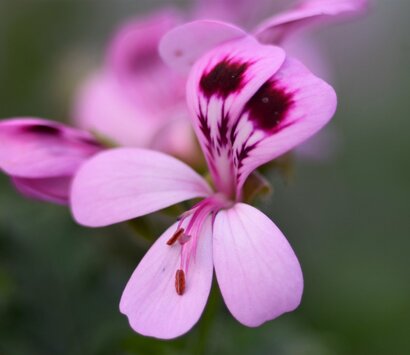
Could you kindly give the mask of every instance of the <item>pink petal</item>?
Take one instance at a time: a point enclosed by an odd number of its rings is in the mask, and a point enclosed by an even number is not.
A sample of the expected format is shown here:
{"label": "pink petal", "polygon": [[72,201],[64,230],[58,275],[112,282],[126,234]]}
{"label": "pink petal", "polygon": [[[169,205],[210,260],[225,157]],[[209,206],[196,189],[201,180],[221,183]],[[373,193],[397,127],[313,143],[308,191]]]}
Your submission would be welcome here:
{"label": "pink petal", "polygon": [[249,205],[238,203],[231,209],[219,212],[214,222],[213,250],[215,270],[219,286],[226,305],[234,317],[243,324],[252,327],[258,326],[265,322],[297,308],[300,303],[303,290],[303,277],[298,260],[286,239],[272,221],[261,212]]}
{"label": "pink petal", "polygon": [[161,209],[182,201],[198,197],[204,197],[210,194],[211,190],[205,180],[187,165],[172,157],[155,151],[134,148],[120,148],[107,151],[97,155],[83,165],[74,178],[71,196],[71,205],[74,216],[78,223],[91,227],[104,226],[138,217]]}
{"label": "pink petal", "polygon": [[118,145],[129,146],[145,147],[149,145],[150,141],[158,128],[162,123],[158,116],[152,113],[144,107],[139,106],[127,95],[115,76],[111,73],[107,71],[91,75],[82,85],[77,94],[74,105],[73,117],[78,126],[96,133],[109,139]]}
{"label": "pink petal", "polygon": [[171,107],[165,107],[156,104],[156,108],[151,110],[145,105],[139,105],[126,94],[123,88],[113,74],[107,71],[93,74],[84,82],[77,95],[74,106],[73,117],[77,125],[107,139],[120,146],[151,148],[155,150],[159,150],[191,162],[197,160],[196,144],[184,98],[177,102]]}
{"label": "pink petal", "polygon": [[33,118],[20,118],[16,119],[5,120],[0,122],[0,168],[10,175],[29,178],[40,178],[64,176],[73,174],[78,167],[87,159],[103,149],[88,133],[65,126],[56,122]]}
{"label": "pink petal", "polygon": [[27,197],[49,202],[65,205],[69,204],[68,203],[69,190],[72,178],[71,176],[69,177],[38,178],[22,178],[16,177],[12,179],[13,182],[18,191]]}
{"label": "pink petal", "polygon": [[212,20],[201,20],[185,24],[177,27],[168,32],[161,40],[159,48],[160,55],[167,64],[174,69],[183,73],[187,73],[190,69],[196,60],[208,51],[225,42],[231,40],[246,37],[246,33],[238,27],[218,21]]}
{"label": "pink petal", "polygon": [[175,10],[161,10],[142,18],[138,18],[123,25],[117,33],[110,45],[108,53],[108,69],[114,73],[125,92],[138,108],[147,110],[153,114],[171,107],[177,102],[184,101],[184,93],[185,83],[184,79],[164,64],[159,55],[158,48],[160,40],[165,33],[180,23],[180,16]]}
{"label": "pink petal", "polygon": [[[237,185],[239,191],[247,177],[251,172],[260,166],[276,158],[294,148],[316,133],[331,119],[335,112],[337,103],[336,95],[332,87],[308,71],[301,63],[294,59],[287,58],[281,69],[266,82],[247,103],[238,124],[241,129],[232,145],[234,154],[238,158],[233,162],[237,169]],[[243,132],[247,130],[248,134],[244,136]]]}
{"label": "pink petal", "polygon": [[180,266],[180,253],[181,247],[178,243],[170,247],[166,243],[177,229],[177,223],[169,228],[155,243],[143,258],[131,277],[123,293],[120,304],[120,311],[127,316],[131,326],[135,331],[143,335],[166,339],[175,338],[189,331],[198,320],[205,306],[211,287],[213,269],[212,256],[211,222],[210,217],[204,225],[198,241],[195,258],[191,259],[190,267],[186,276],[186,288],[183,295],[178,295],[175,288],[175,275]]}
{"label": "pink petal", "polygon": [[158,130],[150,143],[150,148],[154,150],[158,150],[176,157],[191,165],[197,166],[198,164],[202,163],[202,155],[195,137],[185,104],[184,108],[178,111],[174,115],[170,112],[168,122],[164,123],[162,127]]}
{"label": "pink petal", "polygon": [[[245,104],[257,91],[281,66],[285,58],[284,51],[278,47],[260,45],[252,36],[247,38],[229,42],[211,51],[201,58],[194,66],[188,79],[187,88],[187,100],[194,126],[215,182],[219,190],[230,196],[235,187],[236,173],[232,153],[232,144],[236,139],[234,131],[238,128],[236,124],[239,117],[243,112]],[[246,134],[246,126],[244,132],[241,128],[241,134]]]}
{"label": "pink petal", "polygon": [[296,30],[305,26],[315,24],[332,19],[339,19],[346,16],[356,14],[365,10],[368,4],[368,0],[302,0],[298,5],[291,9],[282,13],[277,14],[263,22],[255,29],[254,33],[257,38],[264,43],[279,43],[287,36]]}

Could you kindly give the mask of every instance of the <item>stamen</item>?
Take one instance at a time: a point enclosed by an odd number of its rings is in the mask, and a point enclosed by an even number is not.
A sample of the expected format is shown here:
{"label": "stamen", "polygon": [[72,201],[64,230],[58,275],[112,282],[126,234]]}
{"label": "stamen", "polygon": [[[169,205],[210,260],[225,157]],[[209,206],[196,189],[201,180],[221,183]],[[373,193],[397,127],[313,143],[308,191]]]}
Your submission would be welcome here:
{"label": "stamen", "polygon": [[176,291],[178,295],[182,296],[185,290],[185,274],[183,270],[179,269],[176,271],[175,280],[175,285]]}
{"label": "stamen", "polygon": [[173,245],[183,234],[185,230],[183,229],[185,228],[178,228],[177,230],[167,242],[167,245]]}

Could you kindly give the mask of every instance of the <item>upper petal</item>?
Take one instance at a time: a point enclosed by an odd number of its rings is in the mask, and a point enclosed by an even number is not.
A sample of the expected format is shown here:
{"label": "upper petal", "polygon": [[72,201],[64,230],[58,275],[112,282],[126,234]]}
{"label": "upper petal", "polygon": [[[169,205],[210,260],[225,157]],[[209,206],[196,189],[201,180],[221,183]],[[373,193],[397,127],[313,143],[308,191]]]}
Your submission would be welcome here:
{"label": "upper petal", "polygon": [[205,155],[216,185],[218,189],[230,195],[235,185],[236,177],[236,169],[233,164],[232,146],[237,138],[234,134],[237,127],[237,122],[247,102],[257,91],[281,66],[285,58],[284,51],[278,47],[261,45],[251,36],[246,38],[229,42],[216,48],[205,55],[195,64],[188,79],[187,88],[187,98],[193,124]]}
{"label": "upper petal", "polygon": [[255,94],[247,103],[239,119],[234,131],[235,140],[232,145],[235,165],[237,169],[237,182],[238,194],[246,179],[253,170],[285,153],[294,148],[316,133],[331,119],[335,112],[337,104],[336,94],[330,85],[315,76],[298,61],[288,57],[280,70],[269,79]]}
{"label": "upper petal", "polygon": [[261,41],[265,43],[279,43],[287,36],[300,28],[305,26],[319,23],[326,20],[335,19],[357,13],[366,9],[368,4],[368,0],[302,0],[294,7],[284,12],[277,14],[261,23],[253,32],[256,37]]}
{"label": "upper petal", "polygon": [[174,69],[183,73],[187,73],[194,63],[199,58],[208,51],[225,42],[231,40],[246,37],[246,32],[233,25],[214,20],[199,20],[179,26],[169,31],[162,39],[159,46],[159,52],[165,63]]}
{"label": "upper petal", "polygon": [[0,168],[10,175],[28,178],[40,178],[62,176],[67,176],[73,174],[82,163],[91,156],[102,150],[102,147],[86,132],[67,127],[67,126],[51,121],[33,118],[20,118],[0,121]]}
{"label": "upper petal", "polygon": [[106,151],[97,155],[83,165],[74,178],[71,196],[71,205],[74,218],[81,224],[94,227],[107,225],[124,221],[156,211],[179,202],[197,197],[203,197],[209,195],[211,191],[205,180],[187,165],[172,157],[159,152],[149,150],[133,148],[119,148]]}
{"label": "upper petal", "polygon": [[303,277],[299,263],[292,249],[281,232],[268,217],[253,207],[239,202],[233,208],[219,212],[215,218],[213,237],[213,251],[215,270],[219,286],[226,305],[234,317],[243,324],[253,327],[275,318],[286,312],[294,310],[300,303],[303,290]]}
{"label": "upper petal", "polygon": [[27,197],[63,205],[68,204],[70,187],[72,176],[66,177],[39,178],[25,178],[15,177],[11,179],[18,191]]}
{"label": "upper petal", "polygon": [[[198,320],[205,306],[211,287],[213,270],[212,255],[211,220],[209,217],[200,234],[195,255],[191,260],[189,269],[186,275],[186,287],[183,295],[178,295],[175,288],[175,275],[180,266],[180,255],[181,247],[178,243],[170,247],[166,243],[177,229],[177,223],[169,228],[153,245],[141,261],[131,277],[123,293],[120,304],[120,311],[127,316],[131,326],[135,331],[143,335],[166,339],[175,338],[187,332]],[[190,223],[188,218],[185,223]]]}

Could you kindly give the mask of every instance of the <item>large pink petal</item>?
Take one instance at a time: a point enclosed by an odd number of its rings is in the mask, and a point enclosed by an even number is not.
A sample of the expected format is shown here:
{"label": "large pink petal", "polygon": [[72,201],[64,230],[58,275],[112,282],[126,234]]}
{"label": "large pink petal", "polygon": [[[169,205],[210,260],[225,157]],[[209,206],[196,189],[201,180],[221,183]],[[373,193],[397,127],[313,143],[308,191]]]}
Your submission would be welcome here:
{"label": "large pink petal", "polygon": [[38,178],[22,178],[16,177],[12,179],[13,182],[18,191],[27,197],[49,202],[65,205],[68,204],[69,197],[69,193],[72,176],[67,177]]}
{"label": "large pink petal", "polygon": [[71,196],[71,205],[74,217],[81,224],[93,227],[109,225],[144,215],[161,209],[182,201],[198,197],[204,197],[210,194],[211,190],[204,179],[188,166],[176,159],[159,152],[149,150],[133,148],[119,148],[104,152],[87,161],[80,169],[74,178]]}
{"label": "large pink petal", "polygon": [[137,332],[143,335],[166,339],[175,338],[187,332],[198,320],[205,306],[211,287],[213,268],[212,257],[211,218],[205,223],[199,237],[195,256],[191,260],[189,269],[186,275],[186,288],[183,295],[178,295],[175,288],[175,275],[180,266],[180,255],[181,247],[178,243],[170,247],[166,243],[177,229],[177,223],[168,229],[155,243],[146,254],[134,272],[125,289],[120,302],[120,310],[128,317],[131,327]]}
{"label": "large pink petal", "polygon": [[264,84],[247,103],[237,124],[236,132],[236,138],[232,145],[234,158],[234,164],[237,169],[237,181],[238,193],[249,174],[258,167],[276,158],[294,148],[317,132],[331,119],[335,112],[337,103],[336,95],[332,87],[308,71],[301,63],[294,59],[287,58],[281,69]]}
{"label": "large pink petal", "polygon": [[251,36],[246,38],[229,42],[216,48],[205,55],[195,64],[188,79],[187,88],[187,95],[188,105],[196,132],[206,157],[215,182],[219,190],[230,196],[235,188],[236,174],[236,169],[233,165],[232,144],[237,139],[235,129],[243,129],[237,126],[237,120],[242,113],[246,103],[258,90],[281,66],[285,59],[284,51],[278,47],[261,45]]}
{"label": "large pink petal", "polygon": [[160,54],[163,59],[170,67],[183,73],[187,73],[195,62],[199,58],[208,51],[225,42],[235,39],[246,37],[247,35],[244,31],[237,27],[229,24],[214,20],[199,20],[176,27],[167,33],[162,39],[160,43],[159,50]]}
{"label": "large pink petal", "polygon": [[137,107],[148,110],[153,114],[171,107],[177,102],[184,101],[184,94],[185,82],[183,78],[165,65],[159,56],[158,49],[160,40],[165,33],[180,23],[180,16],[175,10],[162,10],[126,23],[122,26],[114,37],[109,47],[108,56],[108,69],[115,74],[125,92]]}
{"label": "large pink petal", "polygon": [[78,167],[87,159],[103,148],[86,132],[70,128],[56,122],[33,118],[20,118],[0,121],[0,168],[10,175],[28,178],[39,178],[65,176],[73,174]]}
{"label": "large pink petal", "polygon": [[264,43],[279,43],[287,36],[300,28],[310,25],[328,21],[332,19],[336,20],[346,16],[353,15],[363,11],[367,8],[368,0],[302,0],[293,8],[282,13],[277,14],[261,23],[254,31],[255,36]]}
{"label": "large pink petal", "polygon": [[229,210],[220,211],[216,217],[214,225],[213,248],[214,262],[217,280],[227,307],[235,318],[246,326],[255,327],[284,313],[294,310],[300,303],[303,290],[303,277],[299,263],[292,249],[281,232],[268,217],[253,207],[248,205],[239,203]]}

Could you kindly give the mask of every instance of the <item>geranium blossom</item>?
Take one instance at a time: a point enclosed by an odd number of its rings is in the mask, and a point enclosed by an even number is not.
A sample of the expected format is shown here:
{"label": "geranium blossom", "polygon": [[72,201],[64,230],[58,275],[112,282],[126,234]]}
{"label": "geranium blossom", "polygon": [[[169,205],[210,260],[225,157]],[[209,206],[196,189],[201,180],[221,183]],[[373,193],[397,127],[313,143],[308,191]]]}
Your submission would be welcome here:
{"label": "geranium blossom", "polygon": [[17,189],[26,196],[61,204],[68,203],[69,188],[72,177],[80,165],[87,159],[104,148],[87,132],[65,126],[56,122],[35,118],[14,118],[0,121],[0,169],[10,176]]}
{"label": "geranium blossom", "polygon": [[126,314],[133,329],[144,335],[168,339],[184,334],[197,322],[205,306],[210,291],[214,267],[222,295],[229,310],[236,319],[247,326],[257,326],[297,307],[300,303],[303,287],[303,279],[299,262],[283,234],[268,217],[242,200],[242,189],[247,178],[255,169],[295,147],[321,129],[333,116],[336,106],[336,97],[332,88],[310,72],[298,61],[287,56],[281,48],[258,43],[251,35],[216,47],[197,60],[190,73],[187,86],[187,101],[193,126],[209,166],[214,187],[183,162],[159,152],[144,149],[120,148],[98,154],[83,165],[74,179],[71,198],[73,215],[80,224],[94,227],[107,225],[142,216],[188,199],[202,198],[157,240],[136,268],[123,293],[120,304],[121,313]]}

